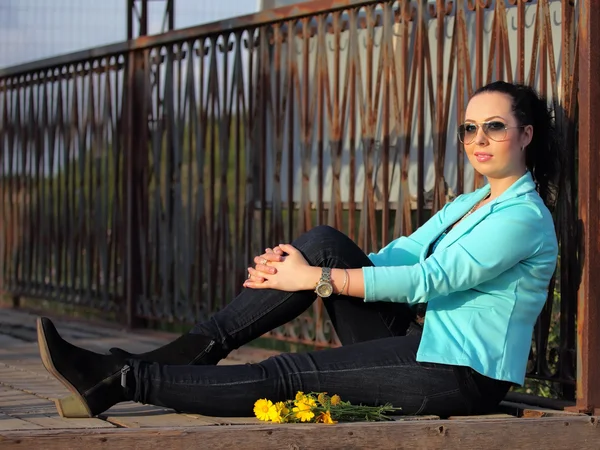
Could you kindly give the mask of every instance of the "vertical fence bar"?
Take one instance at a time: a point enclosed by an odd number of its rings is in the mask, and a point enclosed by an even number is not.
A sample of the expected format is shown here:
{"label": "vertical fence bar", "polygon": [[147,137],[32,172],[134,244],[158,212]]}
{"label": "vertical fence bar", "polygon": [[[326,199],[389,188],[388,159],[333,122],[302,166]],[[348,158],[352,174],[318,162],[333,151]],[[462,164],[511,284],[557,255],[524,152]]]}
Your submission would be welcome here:
{"label": "vertical fence bar", "polygon": [[144,51],[129,52],[128,59],[128,70],[124,79],[126,108],[124,108],[125,122],[123,139],[125,143],[124,154],[124,164],[125,168],[123,182],[126,232],[125,247],[125,315],[126,325],[130,328],[142,325],[137,316],[137,303],[143,291],[141,272],[143,262],[141,258],[140,236],[145,234],[140,233],[142,225],[141,212],[146,210],[141,203],[147,202],[146,190],[144,185],[143,167],[147,160],[148,144],[148,127],[146,109],[146,99],[145,64]]}
{"label": "vertical fence bar", "polygon": [[600,33],[597,26],[600,21],[600,0],[582,0],[580,4],[579,41],[579,146],[579,211],[583,232],[580,243],[583,254],[582,275],[578,298],[577,380],[576,401],[575,410],[600,414],[600,326],[600,278],[598,274],[600,270],[600,236],[597,223],[600,212],[599,184],[598,179],[600,163],[600,130],[595,125],[597,113],[600,109],[600,88],[596,80],[596,75],[600,70]]}

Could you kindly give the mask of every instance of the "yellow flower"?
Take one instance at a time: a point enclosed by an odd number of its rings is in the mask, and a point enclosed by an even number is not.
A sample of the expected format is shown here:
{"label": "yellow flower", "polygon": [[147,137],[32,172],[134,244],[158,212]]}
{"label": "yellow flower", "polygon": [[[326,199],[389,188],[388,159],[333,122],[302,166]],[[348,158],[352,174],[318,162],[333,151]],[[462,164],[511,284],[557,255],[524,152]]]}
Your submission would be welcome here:
{"label": "yellow flower", "polygon": [[287,416],[289,413],[289,409],[285,406],[284,402],[277,402],[269,408],[268,414],[271,421],[277,423],[283,423],[287,420]]}
{"label": "yellow flower", "polygon": [[337,423],[337,421],[332,420],[330,413],[330,411],[327,411],[322,413],[317,417],[315,421],[316,423],[333,424]]}
{"label": "yellow flower", "polygon": [[310,408],[307,404],[302,404],[302,406],[296,407],[293,408],[293,412],[295,413],[296,418],[303,422],[307,422],[311,420],[314,416],[314,414]]}
{"label": "yellow flower", "polygon": [[335,405],[334,406],[340,403],[341,401],[341,399],[339,395],[336,394],[331,397],[331,405]]}
{"label": "yellow flower", "polygon": [[296,406],[300,406],[300,404],[305,405],[310,408],[314,407],[316,406],[316,402],[314,398],[309,396],[307,396],[300,402],[296,402]]}
{"label": "yellow flower", "polygon": [[278,411],[281,415],[285,415],[289,414],[289,410],[284,402],[277,402],[275,405]]}
{"label": "yellow flower", "polygon": [[273,404],[270,400],[264,399],[260,399],[255,402],[254,407],[254,412],[256,416],[259,420],[265,421],[269,421],[270,419],[269,411]]}
{"label": "yellow flower", "polygon": [[312,409],[316,404],[315,400],[311,397],[305,396],[303,401],[296,401],[296,407],[293,408],[293,412],[295,413],[295,416],[303,422],[310,421],[314,416]]}
{"label": "yellow flower", "polygon": [[326,391],[322,393],[318,394],[318,400],[321,405],[325,405],[327,401]]}
{"label": "yellow flower", "polygon": [[302,391],[298,391],[295,397],[295,401],[298,402],[302,402],[306,397]]}

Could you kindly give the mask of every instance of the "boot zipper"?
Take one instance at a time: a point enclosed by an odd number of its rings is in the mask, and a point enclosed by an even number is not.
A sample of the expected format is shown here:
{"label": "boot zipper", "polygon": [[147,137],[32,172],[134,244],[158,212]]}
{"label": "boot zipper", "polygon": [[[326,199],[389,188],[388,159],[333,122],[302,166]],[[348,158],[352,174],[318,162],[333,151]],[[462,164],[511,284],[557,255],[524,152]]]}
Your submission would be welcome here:
{"label": "boot zipper", "polygon": [[112,380],[120,374],[121,378],[121,385],[125,388],[126,375],[130,369],[130,365],[125,365],[122,369],[114,373],[96,384],[83,393],[83,397],[90,395],[99,388]]}
{"label": "boot zipper", "polygon": [[126,382],[127,373],[130,371],[130,367],[129,365],[125,365],[121,370],[121,385],[124,389],[125,388],[127,387]]}
{"label": "boot zipper", "polygon": [[205,347],[205,349],[196,356],[193,360],[188,363],[188,365],[192,365],[197,361],[210,352],[215,343],[215,340],[211,340],[209,344]]}

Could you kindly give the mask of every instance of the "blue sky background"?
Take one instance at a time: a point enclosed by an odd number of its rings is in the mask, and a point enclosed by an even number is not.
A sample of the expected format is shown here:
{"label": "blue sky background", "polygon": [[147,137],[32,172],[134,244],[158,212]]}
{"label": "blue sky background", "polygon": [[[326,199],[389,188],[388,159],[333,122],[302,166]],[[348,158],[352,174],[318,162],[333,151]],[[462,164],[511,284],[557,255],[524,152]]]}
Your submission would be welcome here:
{"label": "blue sky background", "polygon": [[[0,0],[0,67],[6,67],[71,52],[125,40],[127,31],[126,23],[127,11],[125,0]],[[261,0],[175,0],[175,28],[182,28],[255,12],[260,8]],[[161,31],[165,1],[150,0],[149,31],[152,35]]]}

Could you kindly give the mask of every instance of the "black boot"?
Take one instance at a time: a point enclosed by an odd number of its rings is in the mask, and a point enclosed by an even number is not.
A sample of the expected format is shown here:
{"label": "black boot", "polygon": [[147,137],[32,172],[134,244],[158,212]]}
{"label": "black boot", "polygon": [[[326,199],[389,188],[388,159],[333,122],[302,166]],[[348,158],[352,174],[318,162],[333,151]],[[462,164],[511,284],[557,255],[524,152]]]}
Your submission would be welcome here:
{"label": "black boot", "polygon": [[111,348],[109,352],[123,359],[135,359],[169,365],[215,365],[223,358],[228,355],[216,341],[208,337],[198,334],[187,333],[182,335],[175,340],[163,346],[149,352],[138,354],[129,353],[122,349],[118,348]]}
{"label": "black boot", "polygon": [[125,365],[125,360],[113,355],[101,355],[71,344],[63,339],[59,334],[50,319],[42,317],[37,320],[38,345],[42,361],[46,369],[69,389],[73,395],[55,401],[59,414],[63,417],[92,417],[108,409],[117,403],[128,400],[123,380],[130,366]]}

